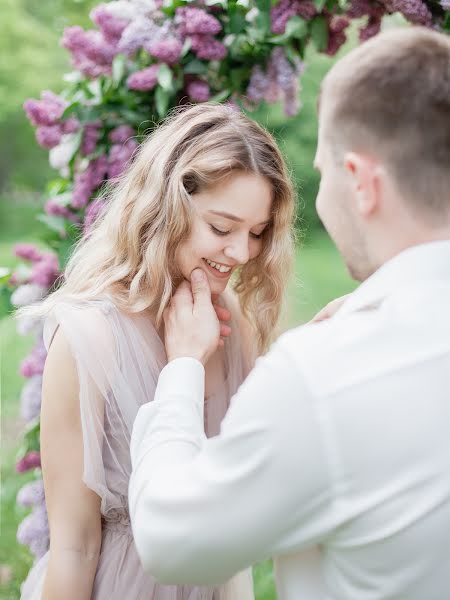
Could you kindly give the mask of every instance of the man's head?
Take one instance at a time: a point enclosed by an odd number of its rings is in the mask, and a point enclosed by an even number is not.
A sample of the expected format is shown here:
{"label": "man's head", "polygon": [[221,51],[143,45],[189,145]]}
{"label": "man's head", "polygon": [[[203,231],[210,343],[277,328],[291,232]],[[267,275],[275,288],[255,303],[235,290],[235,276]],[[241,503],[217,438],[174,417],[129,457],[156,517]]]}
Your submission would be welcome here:
{"label": "man's head", "polygon": [[317,211],[344,258],[353,277],[359,280],[365,279],[387,260],[408,246],[436,239],[450,238],[450,39],[444,35],[418,27],[393,30],[381,34],[349,53],[330,70],[322,85],[319,114],[319,135],[316,164],[323,175],[317,201]]}

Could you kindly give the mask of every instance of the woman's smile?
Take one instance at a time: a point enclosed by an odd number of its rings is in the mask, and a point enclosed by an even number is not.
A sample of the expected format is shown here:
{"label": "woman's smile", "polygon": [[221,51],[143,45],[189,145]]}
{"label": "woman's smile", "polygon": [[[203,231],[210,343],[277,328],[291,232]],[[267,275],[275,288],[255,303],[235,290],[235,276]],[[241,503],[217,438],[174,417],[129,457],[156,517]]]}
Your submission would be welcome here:
{"label": "woman's smile", "polygon": [[233,267],[220,263],[218,263],[209,259],[203,258],[203,261],[206,266],[208,271],[215,277],[222,279],[226,279],[231,275]]}

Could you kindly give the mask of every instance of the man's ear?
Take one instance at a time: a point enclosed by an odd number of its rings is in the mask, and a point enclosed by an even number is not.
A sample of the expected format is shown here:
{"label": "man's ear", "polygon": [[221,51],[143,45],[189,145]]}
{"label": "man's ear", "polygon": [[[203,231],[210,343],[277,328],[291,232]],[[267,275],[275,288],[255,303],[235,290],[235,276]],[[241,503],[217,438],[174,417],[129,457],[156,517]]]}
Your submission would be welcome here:
{"label": "man's ear", "polygon": [[344,157],[344,168],[349,176],[354,195],[356,209],[362,217],[368,217],[375,213],[379,207],[380,197],[380,166],[378,162],[372,158],[366,155],[354,152],[347,152]]}

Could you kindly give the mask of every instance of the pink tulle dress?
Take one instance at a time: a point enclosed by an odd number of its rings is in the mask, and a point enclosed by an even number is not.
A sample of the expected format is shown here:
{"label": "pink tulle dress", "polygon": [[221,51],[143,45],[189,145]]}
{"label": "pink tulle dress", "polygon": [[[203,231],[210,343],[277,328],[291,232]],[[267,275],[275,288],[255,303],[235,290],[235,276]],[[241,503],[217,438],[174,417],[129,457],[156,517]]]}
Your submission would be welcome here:
{"label": "pink tulle dress", "polygon": [[[110,297],[87,301],[61,300],[46,320],[44,328],[44,339],[47,350],[59,325],[70,345],[77,367],[80,390],[79,394],[84,452],[84,483],[101,497],[102,546],[92,593],[92,600],[254,600],[251,569],[244,571],[222,586],[213,588],[172,585],[159,585],[142,567],[134,545],[128,510],[128,487],[131,468],[129,445],[133,422],[140,406],[153,399],[159,373],[166,363],[164,345],[146,313],[131,314],[120,311]],[[208,393],[208,370],[205,404],[205,429],[208,436],[217,434],[231,398],[246,375],[253,359],[248,341],[243,339],[242,322],[235,298],[225,294],[224,301],[232,313],[233,333],[220,357],[220,367],[211,377]],[[49,557],[48,553],[34,565],[22,587],[21,600],[40,600]]]}

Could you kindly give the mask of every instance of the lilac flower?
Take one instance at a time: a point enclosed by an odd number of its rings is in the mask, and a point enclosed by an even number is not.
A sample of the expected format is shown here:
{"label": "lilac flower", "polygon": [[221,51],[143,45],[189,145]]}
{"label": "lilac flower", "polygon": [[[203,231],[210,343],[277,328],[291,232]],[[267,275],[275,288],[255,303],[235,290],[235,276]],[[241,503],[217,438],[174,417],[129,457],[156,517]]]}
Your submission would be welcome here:
{"label": "lilac flower", "polygon": [[408,21],[414,24],[419,25],[430,26],[432,23],[432,15],[426,4],[421,0],[389,0],[385,3],[390,12],[401,12]]}
{"label": "lilac flower", "polygon": [[28,545],[37,559],[44,555],[48,548],[49,542],[49,529],[47,513],[44,503],[35,507],[31,513],[20,523],[17,532],[17,541],[24,545]]}
{"label": "lilac flower", "polygon": [[28,335],[32,333],[36,336],[37,335],[42,335],[43,328],[41,319],[39,317],[21,316],[17,321],[16,329],[18,334],[22,336]]}
{"label": "lilac flower", "polygon": [[117,144],[125,143],[127,140],[135,135],[135,132],[133,128],[127,125],[120,125],[112,130],[109,134],[109,138],[112,143]]}
{"label": "lilac flower", "polygon": [[15,245],[14,250],[14,254],[18,257],[33,262],[41,260],[43,254],[38,250],[36,246],[32,244],[23,243]]}
{"label": "lilac flower", "polygon": [[175,23],[178,27],[178,31],[182,36],[198,34],[209,35],[215,35],[221,31],[222,27],[220,21],[210,14],[200,8],[188,6],[179,8],[176,10]]}
{"label": "lilac flower", "polygon": [[97,121],[90,122],[85,125],[83,134],[83,138],[80,150],[83,156],[87,156],[91,154],[95,151],[98,139],[99,139],[100,135],[99,129],[102,127],[102,122],[99,120],[95,120]]}
{"label": "lilac flower", "polygon": [[16,307],[27,306],[43,299],[47,292],[47,288],[45,287],[30,283],[29,283],[18,286],[11,296],[11,303]]}
{"label": "lilac flower", "polygon": [[440,0],[440,3],[442,7],[445,11],[450,11],[450,0]]}
{"label": "lilac flower", "polygon": [[21,394],[21,416],[27,423],[39,416],[41,406],[42,388],[42,375],[35,375],[29,379],[29,380],[23,388]]}
{"label": "lilac flower", "polygon": [[209,100],[210,95],[210,91],[209,86],[206,82],[199,79],[195,79],[188,83],[186,89],[187,93],[192,101],[197,102],[205,102]]}
{"label": "lilac flower", "polygon": [[182,43],[176,38],[172,37],[172,38],[157,41],[150,46],[149,52],[152,56],[160,61],[169,65],[173,65],[177,63],[181,55],[183,47]]}
{"label": "lilac flower", "polygon": [[90,231],[95,221],[99,217],[106,205],[105,201],[101,199],[96,199],[88,205],[85,213],[84,224],[84,230],[83,228],[84,235],[87,235]]}
{"label": "lilac flower", "polygon": [[129,139],[123,144],[113,144],[111,147],[108,158],[109,165],[108,168],[108,178],[113,179],[119,177],[127,167],[130,160],[138,145],[135,139]]}
{"label": "lilac flower", "polygon": [[257,104],[263,100],[267,89],[269,85],[268,78],[259,65],[255,65],[252,70],[250,79],[246,94],[247,97],[252,103]]}
{"label": "lilac flower", "polygon": [[381,18],[374,17],[370,16],[368,20],[367,25],[359,30],[359,38],[361,42],[365,41],[378,34],[381,28]]}
{"label": "lilac flower", "polygon": [[154,64],[142,70],[136,72],[130,75],[127,80],[127,85],[129,89],[140,91],[149,91],[153,89],[156,85],[159,79],[157,79],[160,66],[159,64]]}
{"label": "lilac flower", "polygon": [[278,34],[282,34],[285,32],[287,23],[290,18],[294,16],[299,16],[306,20],[311,20],[317,13],[314,3],[310,0],[282,0],[280,2],[271,8],[271,32]]}
{"label": "lilac flower", "polygon": [[70,134],[74,133],[78,131],[80,127],[80,123],[74,116],[70,117],[66,120],[61,122],[61,129],[63,134]]}
{"label": "lilac flower", "polygon": [[80,209],[87,205],[93,193],[102,183],[106,178],[108,166],[108,162],[105,155],[102,155],[94,160],[92,160],[84,171],[75,175],[74,186],[72,196],[71,206],[76,209]]}
{"label": "lilac flower", "polygon": [[36,451],[30,451],[27,455],[17,462],[16,466],[16,470],[19,474],[36,468],[40,468],[41,466],[40,453]]}
{"label": "lilac flower", "polygon": [[107,41],[117,42],[120,38],[123,32],[129,23],[129,19],[120,18],[112,13],[109,9],[108,4],[101,3],[90,12],[91,19],[99,28]]}
{"label": "lilac flower", "polygon": [[51,149],[58,145],[61,141],[62,137],[62,131],[60,125],[53,125],[51,126],[41,126],[37,127],[35,135],[37,141],[40,146],[47,149]]}
{"label": "lilac flower", "polygon": [[34,377],[36,375],[42,375],[47,354],[44,343],[41,338],[38,343],[34,347],[28,357],[22,361],[20,368],[20,372],[23,377],[28,378]]}
{"label": "lilac flower", "polygon": [[124,53],[129,56],[133,54],[139,49],[146,46],[148,44],[154,43],[163,37],[162,29],[156,25],[153,21],[148,18],[142,18],[131,22],[124,31],[118,44],[119,51]]}
{"label": "lilac flower", "polygon": [[111,71],[111,65],[114,57],[119,51],[117,45],[105,39],[101,32],[92,30],[86,31],[78,26],[65,28],[61,43],[61,45],[71,52],[73,66],[89,77],[96,77],[102,74],[109,74]]}
{"label": "lilac flower", "polygon": [[49,199],[46,203],[44,207],[45,212],[49,215],[60,216],[65,218],[75,223],[78,222],[77,216],[72,213],[67,207],[62,205],[57,199]]}
{"label": "lilac flower", "polygon": [[56,124],[59,120],[68,104],[68,103],[61,98],[50,91],[46,90],[41,93],[41,100],[27,99],[24,104],[24,108],[28,118],[34,126],[51,126]]}
{"label": "lilac flower", "polygon": [[42,259],[33,265],[30,277],[31,282],[44,287],[50,288],[59,276],[59,266],[57,257],[54,253],[48,252],[43,254]]}
{"label": "lilac flower", "polygon": [[206,35],[191,35],[191,47],[193,51],[197,56],[199,58],[206,60],[221,60],[227,55],[227,50],[224,44],[210,36]]}
{"label": "lilac flower", "polygon": [[341,17],[331,17],[328,22],[328,43],[327,48],[325,52],[330,56],[334,56],[344,43],[346,42],[347,38],[346,34],[344,32],[348,26],[350,22],[346,17]]}
{"label": "lilac flower", "polygon": [[18,505],[25,507],[29,507],[33,506],[42,505],[45,500],[45,494],[43,480],[39,478],[39,480],[32,481],[24,485],[18,492],[16,501]]}

